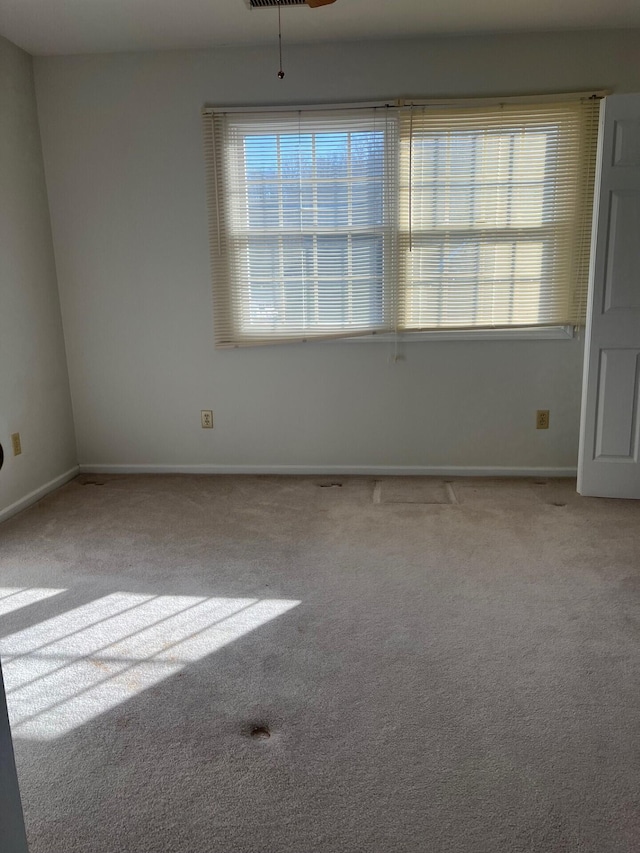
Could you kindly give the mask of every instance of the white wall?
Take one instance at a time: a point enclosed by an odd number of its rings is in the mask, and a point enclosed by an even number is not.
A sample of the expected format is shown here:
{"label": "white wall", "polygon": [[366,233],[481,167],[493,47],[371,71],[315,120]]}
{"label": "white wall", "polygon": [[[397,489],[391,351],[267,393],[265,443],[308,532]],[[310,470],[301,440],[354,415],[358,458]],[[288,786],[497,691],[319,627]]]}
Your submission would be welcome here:
{"label": "white wall", "polygon": [[[37,492],[73,468],[77,460],[65,352],[62,330],[36,106],[31,56],[0,37],[0,442],[4,446],[5,462],[0,474],[0,519],[32,492]],[[22,456],[12,457],[9,435],[20,431],[23,451]]]}
{"label": "white wall", "polygon": [[[252,104],[354,101],[402,95],[433,96],[569,91],[608,86],[618,91],[640,90],[640,31],[442,39],[300,47],[284,46],[286,80],[278,82],[276,41],[268,48],[35,59],[36,81],[80,458],[85,465],[342,466],[444,466],[561,469],[576,466],[582,351],[582,341],[428,342],[404,345],[405,362],[388,364],[389,346],[382,344],[327,343],[215,352],[213,341],[200,111],[202,104]],[[536,408],[551,409],[551,429],[544,433],[533,428]],[[212,432],[199,429],[199,409],[213,407],[216,426]]]}

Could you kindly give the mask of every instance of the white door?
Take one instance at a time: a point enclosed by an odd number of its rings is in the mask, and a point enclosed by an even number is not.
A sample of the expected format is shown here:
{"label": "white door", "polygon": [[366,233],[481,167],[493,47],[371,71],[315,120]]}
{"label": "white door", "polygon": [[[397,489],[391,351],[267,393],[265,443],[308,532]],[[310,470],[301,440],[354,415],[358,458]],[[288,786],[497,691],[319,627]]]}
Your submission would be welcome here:
{"label": "white door", "polygon": [[6,707],[5,694],[1,666],[0,667],[0,850],[10,853],[28,853],[20,795],[18,787],[11,735]]}
{"label": "white door", "polygon": [[578,491],[583,495],[640,499],[640,94],[609,96],[602,103],[595,211],[586,338],[578,474]]}

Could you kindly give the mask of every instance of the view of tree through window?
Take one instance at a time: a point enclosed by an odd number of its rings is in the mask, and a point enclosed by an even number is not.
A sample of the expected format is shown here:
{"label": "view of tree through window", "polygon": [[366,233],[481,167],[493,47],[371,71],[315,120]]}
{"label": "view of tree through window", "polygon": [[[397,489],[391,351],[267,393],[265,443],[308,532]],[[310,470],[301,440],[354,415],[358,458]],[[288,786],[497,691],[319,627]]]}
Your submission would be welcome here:
{"label": "view of tree through window", "polygon": [[375,131],[348,132],[255,134],[244,137],[244,165],[247,199],[247,233],[237,235],[247,259],[249,292],[248,311],[243,320],[247,326],[290,326],[303,329],[364,328],[383,322],[384,133]]}

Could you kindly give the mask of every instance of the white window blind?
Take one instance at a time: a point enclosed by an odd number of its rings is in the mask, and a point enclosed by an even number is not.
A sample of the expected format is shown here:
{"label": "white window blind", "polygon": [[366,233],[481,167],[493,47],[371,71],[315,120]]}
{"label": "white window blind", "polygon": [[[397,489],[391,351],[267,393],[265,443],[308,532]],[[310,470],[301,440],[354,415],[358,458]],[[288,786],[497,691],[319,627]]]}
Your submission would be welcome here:
{"label": "white window blind", "polygon": [[217,191],[213,200],[212,239],[216,338],[219,344],[244,344],[351,335],[387,329],[389,291],[385,273],[390,267],[395,228],[393,218],[391,152],[394,148],[395,122],[388,122],[383,109],[330,112],[247,114],[215,114],[210,124],[209,141],[216,153],[210,162]]}
{"label": "white window blind", "polygon": [[402,327],[409,330],[448,328],[489,328],[575,324],[582,322],[586,293],[597,126],[597,105],[588,101],[569,103],[513,105],[445,110],[414,107],[400,114],[400,230]]}
{"label": "white window blind", "polygon": [[216,344],[222,347],[401,331],[545,326],[580,322],[584,311],[588,262],[598,103],[584,98],[555,103],[499,104],[492,106],[392,106],[284,111],[204,111]]}

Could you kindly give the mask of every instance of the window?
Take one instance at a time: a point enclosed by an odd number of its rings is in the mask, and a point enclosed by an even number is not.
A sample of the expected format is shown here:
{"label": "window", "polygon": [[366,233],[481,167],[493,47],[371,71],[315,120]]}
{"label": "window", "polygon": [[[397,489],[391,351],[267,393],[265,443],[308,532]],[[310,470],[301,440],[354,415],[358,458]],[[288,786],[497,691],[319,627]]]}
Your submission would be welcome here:
{"label": "window", "polygon": [[395,331],[506,328],[580,323],[584,315],[598,101],[580,99],[566,102],[453,106],[415,105],[274,112],[204,110],[207,157],[216,342],[223,346],[349,336]]}

